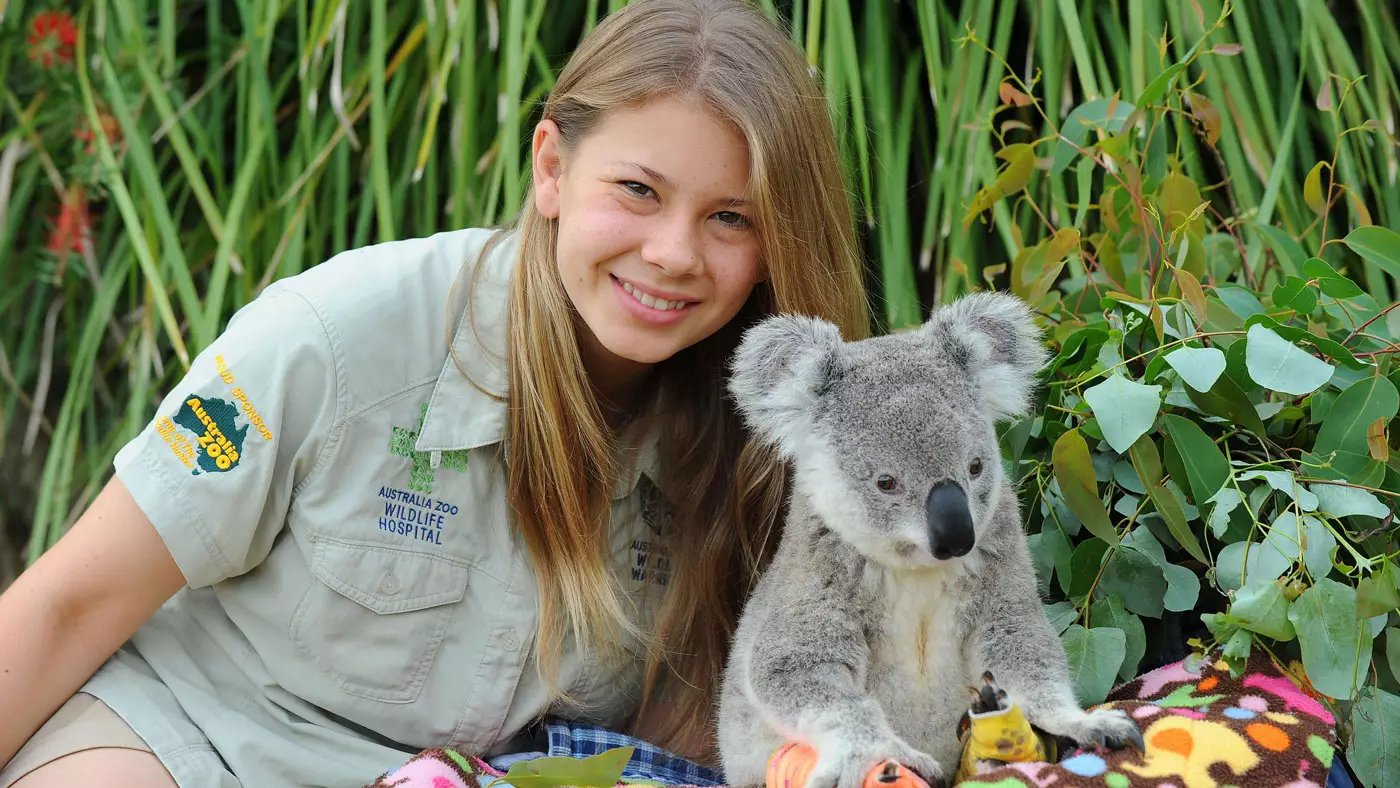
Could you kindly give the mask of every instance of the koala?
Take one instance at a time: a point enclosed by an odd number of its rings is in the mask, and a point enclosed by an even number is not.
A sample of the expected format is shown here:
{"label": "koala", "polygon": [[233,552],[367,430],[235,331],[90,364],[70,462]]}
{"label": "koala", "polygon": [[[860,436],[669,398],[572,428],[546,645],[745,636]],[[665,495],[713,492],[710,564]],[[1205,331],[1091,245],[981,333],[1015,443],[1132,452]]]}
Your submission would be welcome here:
{"label": "koala", "polygon": [[859,788],[867,773],[892,758],[935,785],[952,778],[959,760],[958,722],[984,671],[991,671],[1034,726],[1084,747],[1142,745],[1137,727],[1122,710],[1085,711],[1076,701],[1061,643],[1043,613],[1014,490],[1002,467],[995,424],[1025,413],[1046,356],[1029,308],[1010,294],[976,293],[939,309],[917,330],[844,343],[835,325],[805,316],[773,316],[747,330],[733,358],[729,390],[746,422],[792,464],[792,498],[775,554],[742,611],[722,680],[716,730],[723,768],[731,786],[762,785],[769,757],[789,740],[811,745],[819,754],[806,788]]}

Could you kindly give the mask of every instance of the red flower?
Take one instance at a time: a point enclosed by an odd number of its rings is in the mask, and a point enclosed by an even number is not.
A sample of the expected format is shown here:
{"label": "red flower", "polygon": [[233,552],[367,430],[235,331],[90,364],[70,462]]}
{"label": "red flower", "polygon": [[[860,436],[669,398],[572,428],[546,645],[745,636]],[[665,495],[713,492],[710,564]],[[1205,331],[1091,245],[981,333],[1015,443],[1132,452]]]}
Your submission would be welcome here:
{"label": "red flower", "polygon": [[51,252],[57,255],[62,262],[71,253],[82,254],[89,240],[89,226],[88,205],[82,185],[72,185],[64,197],[61,207],[50,233],[46,247]]}
{"label": "red flower", "polygon": [[71,14],[59,11],[45,11],[35,15],[30,32],[26,39],[29,46],[28,58],[32,61],[38,63],[45,69],[52,68],[57,62],[70,63],[74,60],[74,51],[77,40],[77,29]]}
{"label": "red flower", "polygon": [[[111,146],[115,149],[122,149],[122,137],[121,128],[116,118],[104,110],[99,110],[98,115],[101,128]],[[73,136],[78,140],[84,143],[84,152],[89,155],[95,155],[97,150],[97,135],[87,118],[83,116],[80,120],[80,125],[73,132]]]}

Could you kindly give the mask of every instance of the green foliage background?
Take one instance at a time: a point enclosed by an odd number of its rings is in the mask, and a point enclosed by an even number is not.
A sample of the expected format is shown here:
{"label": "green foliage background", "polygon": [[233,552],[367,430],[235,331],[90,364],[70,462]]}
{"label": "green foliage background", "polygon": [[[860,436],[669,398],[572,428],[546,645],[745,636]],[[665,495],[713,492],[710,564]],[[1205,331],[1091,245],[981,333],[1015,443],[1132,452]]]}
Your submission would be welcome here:
{"label": "green foliage background", "polygon": [[[1118,0],[901,0],[762,0],[823,77],[847,165],[881,331],[915,325],[931,306],[977,287],[1009,288],[1039,308],[1055,354],[1036,416],[1006,430],[1006,464],[1019,481],[1049,614],[1063,634],[1084,703],[1100,700],[1113,682],[1168,658],[1217,646],[1233,661],[1259,648],[1292,662],[1338,712],[1351,766],[1365,786],[1400,784],[1400,731],[1380,714],[1400,708],[1400,586],[1394,514],[1400,495],[1400,454],[1395,453],[1400,215],[1395,129],[1400,36],[1392,8],[1379,0],[1256,2]],[[273,280],[299,272],[346,248],[450,228],[509,221],[526,188],[528,129],[570,49],[618,0],[357,0],[84,0],[66,5],[0,0],[0,475],[0,528],[18,547],[0,556],[0,582],[60,536],[105,480],[113,453],[147,422],[157,401],[235,311]],[[28,42],[37,13],[55,9],[74,13],[73,57],[44,66]],[[88,207],[90,243],[52,243],[63,201]]]}

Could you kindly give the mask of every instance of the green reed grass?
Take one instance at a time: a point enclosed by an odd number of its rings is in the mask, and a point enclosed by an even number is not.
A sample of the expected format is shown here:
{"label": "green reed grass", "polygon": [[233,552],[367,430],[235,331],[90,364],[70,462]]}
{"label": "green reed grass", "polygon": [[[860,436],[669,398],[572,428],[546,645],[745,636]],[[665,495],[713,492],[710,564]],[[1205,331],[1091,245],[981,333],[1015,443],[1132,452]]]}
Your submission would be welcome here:
{"label": "green reed grass", "polygon": [[[411,3],[335,0],[238,0],[232,3],[90,0],[64,4],[0,0],[0,201],[0,463],[8,482],[0,511],[26,525],[31,560],[55,540],[96,492],[118,447],[147,423],[155,403],[237,310],[277,278],[296,274],[349,247],[452,228],[510,222],[528,184],[528,137],[541,100],[574,43],[622,0],[433,0]],[[962,221],[970,196],[995,176],[1001,130],[988,125],[1006,69],[979,46],[959,42],[974,34],[1036,89],[1048,118],[1022,110],[999,115],[1049,135],[1080,102],[1113,94],[1132,102],[1220,13],[1220,0],[1185,2],[1054,0],[968,1],[760,0],[763,11],[790,23],[791,38],[819,70],[841,141],[881,330],[913,325],[933,305],[989,278],[1004,287],[998,267],[1046,233],[1045,226],[1014,218],[1005,201],[965,230]],[[1394,133],[1400,42],[1393,8],[1380,0],[1239,4],[1212,42],[1244,45],[1238,56],[1212,56],[1183,76],[1222,113],[1222,135],[1215,151],[1187,133],[1172,156],[1209,189],[1213,207],[1236,221],[1253,264],[1277,254],[1263,224],[1302,238],[1310,254],[1356,225],[1359,209],[1344,199],[1319,223],[1302,198],[1305,175],[1330,150],[1339,120],[1317,106],[1358,78],[1340,121],[1351,127],[1371,118]],[[1383,134],[1347,135],[1336,162],[1336,179],[1357,191],[1375,223],[1400,228],[1396,146]],[[49,7],[73,10],[82,33],[74,63],[46,72],[27,60],[25,37],[34,14]],[[62,261],[44,248],[62,190],[74,180],[91,183],[93,248]],[[1074,169],[1035,181],[1054,225],[1082,215],[1090,171]],[[86,156],[71,134],[78,118],[98,129],[107,115],[119,131]],[[1394,301],[1397,283],[1352,259],[1369,292],[1382,304]]]}

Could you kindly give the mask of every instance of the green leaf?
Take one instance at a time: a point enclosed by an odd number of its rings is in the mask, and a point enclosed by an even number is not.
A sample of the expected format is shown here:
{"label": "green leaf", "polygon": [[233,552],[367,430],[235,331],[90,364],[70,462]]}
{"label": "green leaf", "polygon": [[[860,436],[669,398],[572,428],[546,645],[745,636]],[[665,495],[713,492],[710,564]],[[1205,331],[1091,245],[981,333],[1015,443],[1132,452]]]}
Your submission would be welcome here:
{"label": "green leaf", "polygon": [[1086,442],[1076,429],[1064,433],[1055,443],[1052,453],[1052,461],[1055,475],[1066,503],[1083,524],[1096,536],[1109,544],[1117,544],[1118,538],[1097,490],[1096,478]]}
{"label": "green leaf", "polygon": [[1400,680],[1400,628],[1393,627],[1386,630],[1386,650],[1387,662],[1392,675]]}
{"label": "green leaf", "polygon": [[1400,278],[1400,234],[1385,227],[1371,225],[1357,228],[1344,238],[1344,243],[1362,258],[1374,264],[1392,276]]}
{"label": "green leaf", "polygon": [[1122,630],[1111,627],[1096,627],[1088,630],[1077,624],[1069,627],[1061,637],[1068,660],[1070,674],[1073,681],[1078,702],[1084,707],[1102,702],[1110,691],[1126,655],[1126,636]]}
{"label": "green leaf", "polygon": [[1090,537],[1075,547],[1071,560],[1071,575],[1069,596],[1078,597],[1088,593],[1095,580],[1099,577],[1100,570],[1103,564],[1103,558],[1109,547],[1107,543],[1096,537]]}
{"label": "green leaf", "polygon": [[1356,617],[1356,593],[1354,589],[1329,579],[1321,579],[1291,602],[1288,615],[1298,635],[1304,667],[1309,680],[1317,691],[1333,699],[1350,699],[1366,680],[1371,658],[1373,636],[1368,626]]}
{"label": "green leaf", "polygon": [[1195,534],[1188,524],[1185,513],[1179,501],[1165,485],[1157,485],[1149,489],[1149,495],[1171,534],[1186,551],[1202,563],[1209,562]]}
{"label": "green leaf", "polygon": [[1120,454],[1127,452],[1133,443],[1153,426],[1160,404],[1161,386],[1137,383],[1119,375],[1110,375],[1105,381],[1084,391],[1082,396],[1092,409],[1107,442]]}
{"label": "green leaf", "polygon": [[1250,327],[1247,334],[1246,355],[1248,372],[1253,380],[1266,388],[1295,395],[1304,395],[1312,392],[1327,382],[1331,377],[1335,368],[1285,340],[1272,330],[1257,324]]}
{"label": "green leaf", "polygon": [[1400,698],[1379,688],[1369,688],[1353,709],[1353,736],[1347,754],[1346,762],[1350,765],[1365,788],[1389,788],[1400,784],[1400,722]]}
{"label": "green leaf", "polygon": [[1209,391],[1227,367],[1224,353],[1217,348],[1203,348],[1181,347],[1165,355],[1165,360],[1187,385],[1199,392]]}
{"label": "green leaf", "polygon": [[1310,576],[1314,579],[1325,577],[1330,573],[1333,565],[1333,552],[1337,546],[1336,538],[1321,520],[1315,517],[1304,517],[1304,528],[1305,544],[1303,556],[1303,562]]}
{"label": "green leaf", "polygon": [[1041,546],[1050,557],[1062,591],[1068,594],[1073,548],[1063,532],[1052,524],[1048,523],[1042,527],[1041,537]]}
{"label": "green leaf", "polygon": [[1286,495],[1297,503],[1300,508],[1307,512],[1316,511],[1319,503],[1317,496],[1302,484],[1297,481],[1293,473],[1289,471],[1257,470],[1241,474],[1237,478],[1242,481],[1262,479],[1273,489]]}
{"label": "green leaf", "polygon": [[1161,545],[1146,526],[1139,526],[1123,538],[1123,545],[1132,547],[1147,556],[1163,571],[1168,587],[1163,600],[1163,606],[1167,611],[1181,612],[1193,609],[1198,599],[1200,590],[1200,580],[1194,572],[1187,568],[1169,562]]}
{"label": "green leaf", "polygon": [[503,779],[516,788],[561,788],[565,786],[573,786],[579,788],[612,788],[619,782],[622,772],[633,755],[636,748],[630,746],[610,749],[597,755],[585,758],[577,758],[564,756],[544,757],[513,763]]}
{"label": "green leaf", "polygon": [[1362,295],[1364,291],[1361,287],[1351,280],[1339,274],[1325,261],[1320,258],[1312,257],[1305,261],[1303,265],[1303,274],[1310,279],[1317,279],[1320,288],[1324,294],[1333,298],[1350,298]]}
{"label": "green leaf", "polygon": [[1390,511],[1374,494],[1354,486],[1339,484],[1313,483],[1310,488],[1318,500],[1318,511],[1338,518],[1355,515],[1362,515],[1377,518],[1384,518]]}
{"label": "green leaf", "polygon": [[1318,161],[1309,172],[1304,181],[1303,194],[1305,203],[1315,213],[1321,216],[1326,210],[1326,198],[1323,193],[1321,181],[1321,173],[1324,168],[1330,169],[1330,164],[1325,161]]}
{"label": "green leaf", "polygon": [[1296,276],[1288,276],[1285,282],[1276,286],[1272,295],[1275,306],[1282,309],[1291,309],[1303,315],[1311,314],[1317,305],[1317,295],[1309,286],[1306,279]]}
{"label": "green leaf", "polygon": [[1098,587],[1106,594],[1117,594],[1122,598],[1124,607],[1129,611],[1154,618],[1160,618],[1164,607],[1164,598],[1168,588],[1164,573],[1152,559],[1135,549],[1119,545],[1108,561]]}
{"label": "green leaf", "polygon": [[1193,403],[1208,414],[1222,418],[1259,436],[1266,435],[1266,428],[1247,396],[1235,381],[1227,375],[1221,375],[1209,392],[1198,392],[1188,387],[1186,392]]}
{"label": "green leaf", "polygon": [[1236,592],[1228,613],[1250,630],[1279,641],[1289,641],[1295,637],[1295,629],[1288,617],[1289,601],[1284,597],[1282,588],[1274,581],[1252,581]]}
{"label": "green leaf", "polygon": [[1146,632],[1142,621],[1124,608],[1121,598],[1115,593],[1106,598],[1095,601],[1090,607],[1091,623],[1100,626],[1111,626],[1119,629],[1125,633],[1125,656],[1118,672],[1118,678],[1125,681],[1133,678],[1137,673],[1138,667],[1146,651]]}
{"label": "green leaf", "polygon": [[1091,101],[1076,107],[1065,120],[1061,127],[1061,138],[1057,144],[1050,172],[1052,176],[1062,173],[1080,154],[1079,149],[1090,147],[1084,142],[1092,129],[1100,129],[1110,134],[1116,134],[1135,109],[1130,103],[1114,98],[1106,98]]}
{"label": "green leaf", "polygon": [[1237,489],[1231,487],[1223,487],[1207,501],[1214,504],[1207,519],[1207,523],[1214,535],[1218,538],[1224,537],[1229,525],[1229,514],[1244,500]]}
{"label": "green leaf", "polygon": [[1132,465],[1140,481],[1146,486],[1149,492],[1152,487],[1160,485],[1163,477],[1162,463],[1157,451],[1156,446],[1151,437],[1147,435],[1143,435],[1136,440],[1129,449],[1129,453]]}
{"label": "green leaf", "polygon": [[1291,509],[1278,515],[1267,529],[1266,538],[1290,563],[1297,561],[1302,557],[1305,538],[1303,532],[1303,523]]}
{"label": "green leaf", "polygon": [[1065,601],[1062,601],[1047,605],[1043,605],[1043,611],[1047,619],[1058,636],[1075,621],[1078,615],[1078,611],[1072,603]]}
{"label": "green leaf", "polygon": [[1184,62],[1179,62],[1170,66],[1150,82],[1139,96],[1136,103],[1138,107],[1145,107],[1159,103],[1169,88],[1171,83],[1188,65]]}
{"label": "green leaf", "polygon": [[1177,451],[1184,458],[1189,458],[1189,462],[1183,462],[1192,499],[1199,506],[1213,497],[1223,487],[1230,475],[1228,463],[1218,447],[1195,422],[1179,416],[1169,414],[1162,417],[1162,425]]}
{"label": "green leaf", "polygon": [[1216,582],[1221,590],[1228,591],[1239,589],[1248,581],[1274,581],[1288,569],[1292,562],[1270,541],[1260,542],[1237,542],[1226,546],[1218,553],[1215,564]]}
{"label": "green leaf", "polygon": [[1390,561],[1384,559],[1381,563],[1381,569],[1362,578],[1357,585],[1357,616],[1366,619],[1385,614],[1400,607],[1400,588],[1397,588],[1396,573]]}
{"label": "green leaf", "polygon": [[[1340,343],[1328,338],[1319,336],[1300,326],[1283,325],[1264,313],[1250,317],[1246,322],[1246,326],[1260,325],[1271,330],[1282,338],[1293,343],[1309,343],[1327,356],[1353,370],[1369,371],[1374,369],[1374,364],[1356,358],[1350,350]],[[1334,375],[1331,381],[1335,386],[1338,382],[1338,376]]]}
{"label": "green leaf", "polygon": [[1367,429],[1379,419],[1391,420],[1400,408],[1400,394],[1386,377],[1374,376],[1364,379],[1346,388],[1337,399],[1321,426],[1313,451],[1319,457],[1324,458],[1336,451],[1336,455],[1332,460],[1333,469],[1347,479],[1353,481],[1367,471],[1373,462],[1367,442]]}

